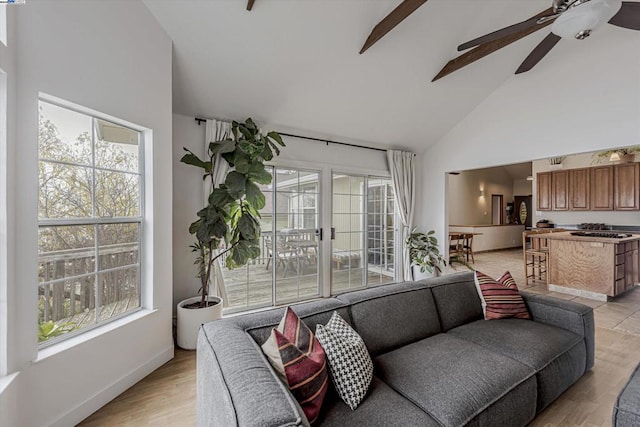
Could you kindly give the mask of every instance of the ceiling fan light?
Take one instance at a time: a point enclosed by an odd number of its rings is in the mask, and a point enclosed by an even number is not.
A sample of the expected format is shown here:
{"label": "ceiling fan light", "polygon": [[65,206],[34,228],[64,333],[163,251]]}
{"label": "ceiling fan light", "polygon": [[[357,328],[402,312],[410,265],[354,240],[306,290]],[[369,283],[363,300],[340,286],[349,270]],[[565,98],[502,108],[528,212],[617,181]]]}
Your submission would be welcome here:
{"label": "ceiling fan light", "polygon": [[574,39],[582,39],[586,37],[593,31],[610,20],[620,9],[622,5],[622,0],[588,0],[587,2],[581,3],[569,9],[563,13],[557,18],[552,26],[552,32],[557,35],[563,38]]}

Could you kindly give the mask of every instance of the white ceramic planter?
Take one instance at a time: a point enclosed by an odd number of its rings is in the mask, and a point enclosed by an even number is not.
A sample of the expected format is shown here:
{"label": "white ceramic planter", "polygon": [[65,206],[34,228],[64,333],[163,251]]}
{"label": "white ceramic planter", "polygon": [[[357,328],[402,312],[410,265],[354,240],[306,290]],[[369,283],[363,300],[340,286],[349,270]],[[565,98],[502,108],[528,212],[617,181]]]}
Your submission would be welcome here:
{"label": "white ceramic planter", "polygon": [[413,265],[412,268],[413,277],[414,281],[417,281],[434,277],[438,277],[440,272],[436,269],[434,269],[432,273],[427,272],[429,271],[421,272],[421,267]]}
{"label": "white ceramic planter", "polygon": [[204,308],[199,308],[193,309],[183,308],[184,306],[194,302],[200,301],[201,297],[199,296],[181,301],[177,306],[177,343],[179,347],[188,350],[192,350],[196,349],[198,332],[201,325],[210,321],[220,319],[222,315],[223,303],[221,298],[214,296],[209,296],[207,300],[219,302],[216,305]]}

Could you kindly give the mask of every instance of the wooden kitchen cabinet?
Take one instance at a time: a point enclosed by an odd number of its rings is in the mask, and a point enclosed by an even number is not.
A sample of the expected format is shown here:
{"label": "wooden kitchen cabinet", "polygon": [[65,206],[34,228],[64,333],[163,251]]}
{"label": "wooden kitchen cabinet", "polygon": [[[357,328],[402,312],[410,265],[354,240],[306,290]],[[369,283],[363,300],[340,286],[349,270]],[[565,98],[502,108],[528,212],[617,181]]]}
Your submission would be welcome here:
{"label": "wooden kitchen cabinet", "polygon": [[590,200],[590,194],[591,190],[590,185],[590,168],[582,168],[576,169],[569,170],[569,209],[576,211],[585,211],[591,209]]}
{"label": "wooden kitchen cabinet", "polygon": [[552,210],[559,211],[569,210],[569,188],[568,184],[569,180],[569,172],[564,170],[562,171],[556,171],[552,172],[552,177],[551,181],[552,187]]}
{"label": "wooden kitchen cabinet", "polygon": [[614,206],[614,195],[613,186],[614,181],[613,166],[597,166],[590,168],[591,172],[590,182],[591,190],[590,194],[591,210],[598,211],[613,210]]}
{"label": "wooden kitchen cabinet", "polygon": [[543,211],[550,211],[552,208],[552,176],[551,172],[542,172],[537,174],[536,188],[537,194],[537,201],[536,210]]}
{"label": "wooden kitchen cabinet", "polygon": [[636,210],[640,209],[640,163],[630,163],[628,164],[620,164],[614,166],[614,210]]}

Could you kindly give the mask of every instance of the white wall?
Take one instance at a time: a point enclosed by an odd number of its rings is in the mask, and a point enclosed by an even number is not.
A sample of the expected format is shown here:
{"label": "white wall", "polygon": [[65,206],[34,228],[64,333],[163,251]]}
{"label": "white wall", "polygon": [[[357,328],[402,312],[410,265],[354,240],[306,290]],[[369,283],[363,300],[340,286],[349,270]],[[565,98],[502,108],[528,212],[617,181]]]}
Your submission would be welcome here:
{"label": "white wall", "polygon": [[525,196],[532,195],[532,181],[524,179],[513,180],[513,196]]}
{"label": "white wall", "polygon": [[[614,225],[640,225],[640,213],[637,211],[536,211],[536,207],[537,197],[532,197],[532,208],[534,212],[533,223],[544,218],[561,225],[587,223],[604,223]],[[595,166],[597,164],[610,163],[608,162],[602,162],[598,163],[591,152],[572,156],[567,156],[563,163],[563,169],[570,169]],[[533,161],[533,175],[535,178],[537,173],[551,170],[549,163],[546,159]]]}
{"label": "white wall", "polygon": [[[503,195],[503,208],[501,215],[504,221],[504,208],[508,202],[513,201],[513,180],[503,167],[463,171],[458,175],[448,175],[448,198],[449,224],[456,225],[483,225],[492,223],[492,195]],[[485,191],[481,196],[481,189]]]}
{"label": "white wall", "polygon": [[[196,213],[202,206],[202,179],[198,169],[178,162],[184,153],[183,146],[199,154],[203,153],[205,126],[196,124],[193,116],[173,115],[173,165],[174,169],[173,184],[173,207],[174,211],[173,226],[173,279],[174,285],[173,298],[174,306],[181,300],[194,295],[199,288],[199,282],[194,276],[193,256],[188,246],[194,241],[188,232],[188,225],[196,219]],[[388,176],[388,171],[385,152],[374,151],[309,141],[297,138],[283,137],[286,147],[282,149],[281,155],[271,163],[277,165],[294,167],[318,169],[322,171],[322,179],[323,193],[330,191],[332,170],[340,172],[367,173]],[[272,127],[268,124],[258,123],[263,130],[277,130],[288,133],[313,135],[299,131]],[[321,207],[325,223],[330,220],[329,203]],[[244,116],[235,120],[245,120]],[[247,117],[252,113],[248,110]]]}
{"label": "white wall", "polygon": [[[633,144],[640,140],[640,39],[635,33],[608,25],[583,42],[563,39],[531,72],[511,77],[444,137],[424,152],[420,159],[424,176],[418,218],[425,229],[435,228],[442,243],[447,224],[445,172],[449,171],[470,169],[529,161],[537,159]],[[472,79],[475,71],[472,65],[460,71]],[[490,55],[482,61],[493,60]],[[517,43],[508,49],[517,49]],[[522,52],[523,59],[529,52]]]}
{"label": "white wall", "polygon": [[[171,41],[140,1],[116,2],[39,1],[33,0],[15,8],[17,62],[13,77],[17,95],[10,106],[15,112],[15,134],[9,142],[12,149],[9,162],[17,165],[9,183],[16,195],[9,227],[17,234],[10,250],[16,255],[8,269],[15,279],[11,284],[9,328],[9,372],[20,372],[17,379],[18,426],[73,425],[173,356],[173,345],[171,331],[172,260],[171,231],[172,223],[171,98]],[[63,344],[47,349],[48,358],[37,352],[36,316],[37,250],[37,150],[38,92],[46,93],[150,129],[153,134],[152,142],[146,147],[147,177],[153,176],[153,184],[146,187],[147,214],[145,218],[145,275],[154,287],[143,294],[143,305],[149,310],[137,320],[126,322],[119,328],[106,327],[73,339],[76,345]]]}

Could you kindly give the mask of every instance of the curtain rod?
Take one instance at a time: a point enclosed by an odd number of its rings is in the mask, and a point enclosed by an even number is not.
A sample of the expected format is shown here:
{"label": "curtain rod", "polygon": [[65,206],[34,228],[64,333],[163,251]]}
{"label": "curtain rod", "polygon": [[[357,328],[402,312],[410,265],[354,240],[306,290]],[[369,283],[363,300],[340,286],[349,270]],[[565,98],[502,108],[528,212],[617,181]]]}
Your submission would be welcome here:
{"label": "curtain rod", "polygon": [[[384,149],[375,147],[371,147],[343,142],[336,141],[318,138],[311,137],[292,134],[280,132],[278,132],[281,136],[285,136],[298,138],[320,142],[324,142],[327,146],[330,144],[334,144],[353,147],[358,148],[379,151],[385,152],[388,150]],[[206,122],[206,119],[196,117],[195,120],[199,126],[202,122]]]}

